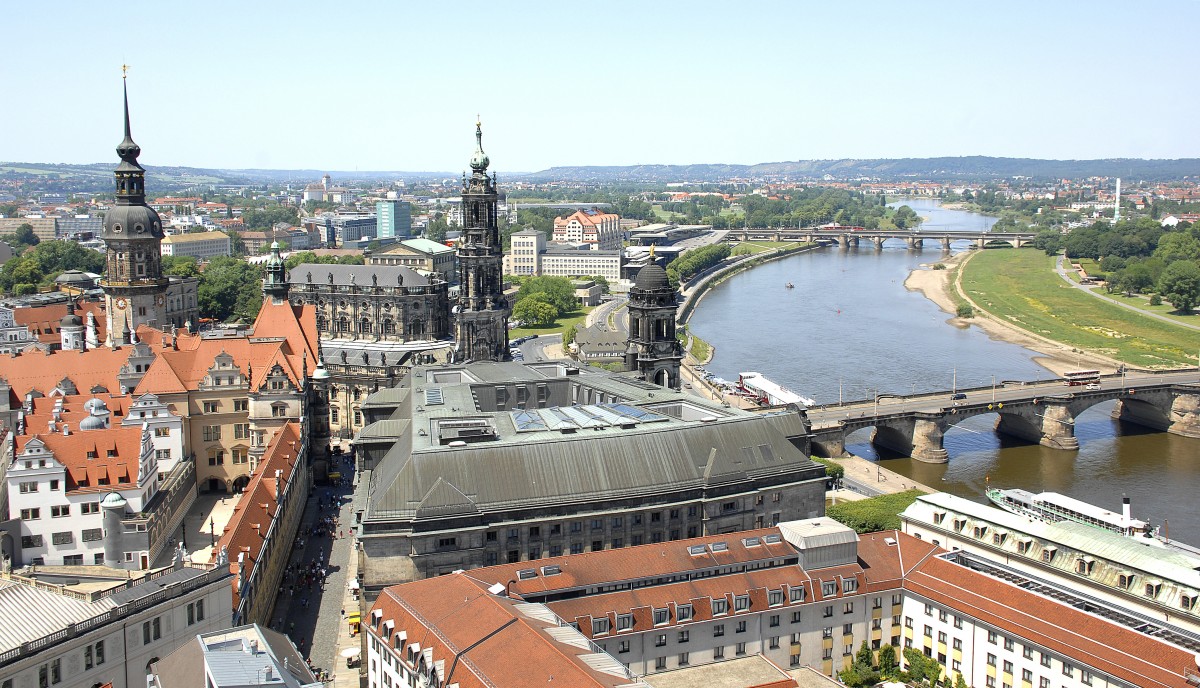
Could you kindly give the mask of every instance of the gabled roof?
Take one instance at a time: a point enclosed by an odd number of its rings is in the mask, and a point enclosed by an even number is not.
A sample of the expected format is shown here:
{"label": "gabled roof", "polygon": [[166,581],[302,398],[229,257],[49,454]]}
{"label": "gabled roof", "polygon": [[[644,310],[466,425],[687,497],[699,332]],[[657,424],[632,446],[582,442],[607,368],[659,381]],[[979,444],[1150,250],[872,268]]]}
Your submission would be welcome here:
{"label": "gabled roof", "polygon": [[99,386],[114,392],[120,392],[117,376],[120,369],[126,362],[133,348],[126,346],[115,350],[105,347],[101,347],[84,351],[61,351],[49,353],[38,350],[27,350],[18,355],[0,356],[0,377],[8,382],[11,388],[10,403],[19,406],[27,393],[34,389],[46,395],[53,390],[64,377],[70,378],[81,392]]}
{"label": "gabled roof", "polygon": [[394,630],[406,632],[406,644],[418,643],[422,651],[430,650],[434,663],[443,662],[439,677],[444,685],[456,684],[462,688],[501,686],[508,688],[528,688],[561,685],[583,688],[595,687],[642,686],[620,664],[612,663],[611,673],[592,667],[601,651],[540,605],[530,605],[489,593],[483,585],[466,574],[458,573],[386,588],[362,623],[369,627],[378,612],[380,630],[370,632],[381,635],[388,621],[394,621]]}
{"label": "gabled roof", "polygon": [[[80,422],[90,414],[83,407],[94,395],[83,394],[61,397],[64,401],[60,411],[56,407],[55,398],[35,398],[33,412],[25,416],[25,434],[14,437],[18,457],[33,440],[40,442],[66,470],[66,492],[71,493],[105,492],[133,487],[137,482],[142,446],[142,428],[138,426],[120,427],[120,419],[131,402],[129,396],[105,395],[101,397],[111,414],[112,427],[101,430],[80,430]],[[60,418],[53,433],[49,429],[49,423],[56,413]],[[63,435],[61,429],[65,423],[71,434]]]}

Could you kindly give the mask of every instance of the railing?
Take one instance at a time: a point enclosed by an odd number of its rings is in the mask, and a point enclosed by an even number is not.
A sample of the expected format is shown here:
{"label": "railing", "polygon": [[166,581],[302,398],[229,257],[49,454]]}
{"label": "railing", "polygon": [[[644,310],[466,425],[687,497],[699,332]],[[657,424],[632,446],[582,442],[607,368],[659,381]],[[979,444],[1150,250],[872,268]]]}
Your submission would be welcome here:
{"label": "railing", "polygon": [[[184,595],[230,575],[228,567],[211,567],[206,564],[180,563],[140,579],[139,582],[154,579],[182,568],[198,568],[209,569],[204,575],[166,587],[148,596],[136,599],[100,613],[95,616],[67,626],[61,630],[27,642],[0,654],[0,668],[41,649],[80,635],[96,627],[119,620],[170,599]],[[20,584],[30,585],[75,599],[91,602],[90,595],[64,589],[60,586],[48,584],[12,574],[3,574],[3,579],[16,581]],[[133,582],[99,594],[98,599],[109,596],[117,590],[127,589]]]}

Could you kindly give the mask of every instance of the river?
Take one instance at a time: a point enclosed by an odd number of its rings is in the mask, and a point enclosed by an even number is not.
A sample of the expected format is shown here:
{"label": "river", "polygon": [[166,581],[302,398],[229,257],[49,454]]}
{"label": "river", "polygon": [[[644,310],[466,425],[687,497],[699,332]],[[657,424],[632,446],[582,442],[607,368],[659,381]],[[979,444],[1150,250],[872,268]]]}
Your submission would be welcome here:
{"label": "river", "polygon": [[[766,264],[736,275],[707,293],[690,320],[691,330],[717,348],[708,370],[731,381],[742,371],[755,371],[822,404],[870,398],[876,393],[906,393],[988,385],[994,380],[1034,380],[1054,377],[1035,362],[1035,351],[992,339],[976,327],[960,328],[948,323],[949,316],[918,292],[908,292],[902,284],[910,272],[924,264],[936,263],[943,254],[939,243],[927,241],[924,249],[911,252],[900,240],[888,240],[880,251],[867,241],[856,249],[825,248]],[[869,441],[869,429],[852,434],[847,443],[848,452],[883,462],[887,468],[928,485],[982,502],[986,479],[994,486],[1057,491],[1119,512],[1123,493],[1131,497],[1134,515],[1160,524],[1167,519],[1171,537],[1200,546],[1200,503],[1193,490],[1200,481],[1200,442],[1111,420],[1113,401],[1095,406],[1079,416],[1075,429],[1081,450],[1069,453],[1026,443],[992,433],[995,415],[976,417],[951,428],[944,439],[950,458],[947,464],[930,464],[879,454]],[[994,218],[943,208],[934,200],[904,201],[926,220],[922,230],[979,232],[994,223]],[[967,250],[967,242],[956,242],[953,251]]]}

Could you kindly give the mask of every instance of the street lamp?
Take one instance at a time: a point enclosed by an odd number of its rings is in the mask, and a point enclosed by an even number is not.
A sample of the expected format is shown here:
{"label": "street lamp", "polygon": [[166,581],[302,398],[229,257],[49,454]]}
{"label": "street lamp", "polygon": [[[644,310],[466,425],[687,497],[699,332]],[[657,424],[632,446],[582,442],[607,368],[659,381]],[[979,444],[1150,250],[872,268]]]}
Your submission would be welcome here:
{"label": "street lamp", "polygon": [[995,375],[991,375],[992,383],[992,403],[994,404],[996,401],[996,388]]}
{"label": "street lamp", "polygon": [[215,548],[215,523],[214,519],[210,516],[210,530],[211,546]]}
{"label": "street lamp", "polygon": [[186,537],[186,517],[181,522],[181,530],[180,541],[185,550],[187,548]]}
{"label": "street lamp", "polygon": [[957,393],[957,377],[956,366],[952,371],[952,394]]}

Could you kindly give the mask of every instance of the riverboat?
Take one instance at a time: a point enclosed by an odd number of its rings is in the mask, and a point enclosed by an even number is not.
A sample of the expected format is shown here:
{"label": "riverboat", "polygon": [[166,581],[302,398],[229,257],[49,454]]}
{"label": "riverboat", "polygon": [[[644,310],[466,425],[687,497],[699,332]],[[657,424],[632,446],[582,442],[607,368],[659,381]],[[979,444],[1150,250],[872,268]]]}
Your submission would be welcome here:
{"label": "riverboat", "polygon": [[1123,499],[1123,513],[1119,514],[1055,492],[1044,492],[1035,494],[1019,489],[998,489],[986,489],[986,496],[997,506],[1013,513],[1048,522],[1071,521],[1129,536],[1155,537],[1158,529],[1144,521],[1132,518],[1129,497]]}
{"label": "riverboat", "polygon": [[813,399],[802,396],[764,377],[759,372],[741,372],[736,386],[750,399],[763,406],[780,406],[790,404],[796,404],[804,406],[813,406],[817,403]]}

